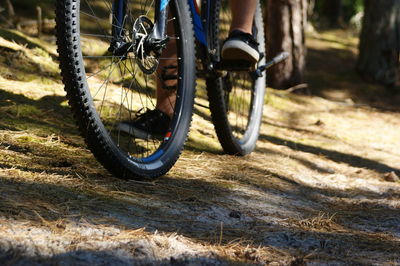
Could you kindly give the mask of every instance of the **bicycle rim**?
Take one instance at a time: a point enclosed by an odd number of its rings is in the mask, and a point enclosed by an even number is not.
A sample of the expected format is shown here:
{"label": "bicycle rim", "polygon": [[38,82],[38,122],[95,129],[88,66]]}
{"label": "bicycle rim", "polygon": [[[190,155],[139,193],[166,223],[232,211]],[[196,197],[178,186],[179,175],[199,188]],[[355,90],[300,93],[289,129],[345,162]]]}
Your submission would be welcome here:
{"label": "bicycle rim", "polygon": [[[183,60],[184,55],[188,50],[183,44],[190,34],[185,33],[189,28],[182,29],[183,24],[178,15],[182,13],[181,4],[171,1],[170,6],[170,16],[167,22],[170,41],[168,45],[170,52],[172,45],[177,54],[170,54],[166,48],[161,55],[147,54],[143,44],[147,35],[151,32],[154,20],[155,1],[126,1],[124,21],[113,30],[120,30],[123,40],[132,46],[129,51],[121,55],[110,52],[115,14],[112,13],[113,0],[82,0],[78,2],[77,16],[79,16],[77,32],[72,31],[72,38],[79,38],[78,47],[74,50],[79,60],[72,62],[78,66],[73,70],[83,73],[74,73],[72,78],[79,79],[81,88],[77,88],[77,84],[71,85],[67,79],[72,77],[65,73],[72,68],[66,65],[72,63],[60,52],[60,59],[63,70],[66,87],[75,116],[89,146],[96,156],[107,168],[120,177],[126,178],[141,177],[154,177],[164,174],[176,160],[183,146],[189,126],[193,94],[191,90],[194,71],[185,70],[191,64],[190,60]],[[155,109],[157,105],[157,86],[168,87],[164,92],[177,97],[167,97],[168,103],[173,110],[173,115],[167,131],[163,136],[156,138],[141,138],[120,129],[121,123],[128,123],[133,121],[144,112]],[[91,112],[84,113],[80,110],[85,101]],[[73,97],[76,93],[84,94],[84,100]],[[164,75],[170,76],[167,82],[163,79]],[[184,71],[190,76],[184,79]],[[64,46],[59,42],[61,52]],[[119,164],[118,168],[111,164]],[[97,135],[93,141],[93,134]]]}
{"label": "bicycle rim", "polygon": [[[255,80],[251,77],[248,71],[223,71],[221,77],[213,80],[208,80],[208,88],[210,100],[210,106],[216,131],[224,151],[230,154],[243,155],[250,153],[254,148],[257,140],[262,114],[265,90],[265,75]],[[224,40],[228,37],[232,18],[229,6],[228,1],[216,1],[215,14],[215,19],[218,26],[214,28],[215,48],[219,52]],[[259,50],[261,54],[265,52],[264,41],[264,30],[262,22],[260,7],[258,2],[253,27],[253,35],[259,44]],[[257,65],[261,65],[266,61],[263,57]],[[219,53],[216,60],[220,60]]]}

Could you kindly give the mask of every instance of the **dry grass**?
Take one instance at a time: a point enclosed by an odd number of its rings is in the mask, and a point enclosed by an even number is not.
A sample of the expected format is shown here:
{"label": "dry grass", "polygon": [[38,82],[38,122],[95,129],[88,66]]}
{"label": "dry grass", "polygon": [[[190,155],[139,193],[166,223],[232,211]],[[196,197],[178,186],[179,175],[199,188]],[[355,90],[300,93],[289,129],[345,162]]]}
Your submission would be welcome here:
{"label": "dry grass", "polygon": [[[111,176],[96,162],[79,137],[64,101],[62,87],[54,72],[52,56],[43,48],[40,53],[31,48],[5,39],[0,39],[0,69],[7,69],[0,77],[0,262],[30,264],[34,261],[45,264],[158,264],[241,264],[300,265],[305,263],[358,264],[399,264],[400,183],[385,181],[385,174],[393,172],[400,174],[400,152],[398,148],[400,120],[396,109],[382,110],[365,103],[361,106],[342,99],[329,100],[316,96],[305,96],[272,90],[268,96],[260,138],[256,151],[248,157],[240,158],[223,155],[210,122],[208,109],[197,107],[192,131],[186,149],[181,158],[168,175],[152,182],[121,181]],[[311,38],[310,45],[314,53],[331,51],[331,46],[352,53],[353,40],[344,41],[339,45],[333,41],[330,33]],[[37,73],[13,64],[22,60],[32,67],[43,60],[51,60]],[[314,83],[313,92],[318,95],[324,94],[325,87]],[[332,74],[340,84],[340,75],[333,71]],[[344,86],[342,94],[351,95],[352,90],[346,91]],[[351,85],[351,78],[346,77],[345,84]]]}

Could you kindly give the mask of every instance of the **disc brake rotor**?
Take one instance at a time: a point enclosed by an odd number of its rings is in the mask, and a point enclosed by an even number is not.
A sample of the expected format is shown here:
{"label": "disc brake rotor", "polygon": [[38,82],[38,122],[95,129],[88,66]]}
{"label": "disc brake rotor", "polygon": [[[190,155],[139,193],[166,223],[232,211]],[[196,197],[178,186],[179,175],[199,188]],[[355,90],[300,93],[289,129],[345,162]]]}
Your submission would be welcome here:
{"label": "disc brake rotor", "polygon": [[159,62],[157,57],[154,53],[150,51],[146,51],[146,41],[150,33],[152,32],[154,25],[150,19],[145,16],[141,16],[137,18],[133,26],[133,44],[135,56],[138,65],[141,70],[146,74],[151,74],[155,72],[158,66]]}

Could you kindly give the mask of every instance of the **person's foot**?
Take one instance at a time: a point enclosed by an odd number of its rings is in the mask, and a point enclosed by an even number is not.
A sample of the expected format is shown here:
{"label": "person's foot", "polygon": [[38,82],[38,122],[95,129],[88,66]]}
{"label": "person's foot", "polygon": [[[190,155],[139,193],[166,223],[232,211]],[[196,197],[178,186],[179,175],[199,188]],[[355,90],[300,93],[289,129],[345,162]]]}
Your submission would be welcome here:
{"label": "person's foot", "polygon": [[222,48],[221,56],[223,61],[238,62],[246,62],[253,66],[259,61],[260,55],[258,49],[258,45],[259,45],[251,34],[245,33],[239,30],[233,30],[225,41]]}
{"label": "person's foot", "polygon": [[125,121],[118,124],[117,129],[121,132],[128,134],[140,139],[163,139],[167,133],[171,119],[165,114],[157,109],[153,110],[148,110],[144,113],[137,116],[136,120],[130,121]]}

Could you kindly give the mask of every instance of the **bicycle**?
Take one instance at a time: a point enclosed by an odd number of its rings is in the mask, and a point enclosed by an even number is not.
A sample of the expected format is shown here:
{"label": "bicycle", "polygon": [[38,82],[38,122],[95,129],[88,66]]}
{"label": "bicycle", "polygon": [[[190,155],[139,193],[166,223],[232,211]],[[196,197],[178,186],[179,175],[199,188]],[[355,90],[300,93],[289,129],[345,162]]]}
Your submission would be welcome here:
{"label": "bicycle", "polygon": [[[197,0],[140,0],[136,1],[122,0],[57,0],[56,16],[57,40],[61,72],[68,100],[79,128],[89,148],[100,163],[117,177],[128,179],[133,178],[155,178],[168,172],[180,155],[189,132],[194,102],[196,70],[198,77],[204,78],[206,82],[212,118],[219,141],[227,154],[245,155],[253,151],[259,135],[265,92],[265,68],[285,59],[288,55],[284,54],[267,63],[265,62],[264,31],[260,3],[258,3],[253,26],[253,34],[259,45],[261,59],[254,71],[250,67],[223,63],[220,59],[220,47],[223,40],[227,37],[229,29],[230,13],[227,1]],[[141,115],[140,110],[156,108],[156,86],[162,86],[176,96],[171,104],[174,112],[166,134],[158,138],[147,139],[134,137],[118,129],[121,121],[130,121]],[[177,56],[170,56],[167,51],[172,48],[177,52]]]}

